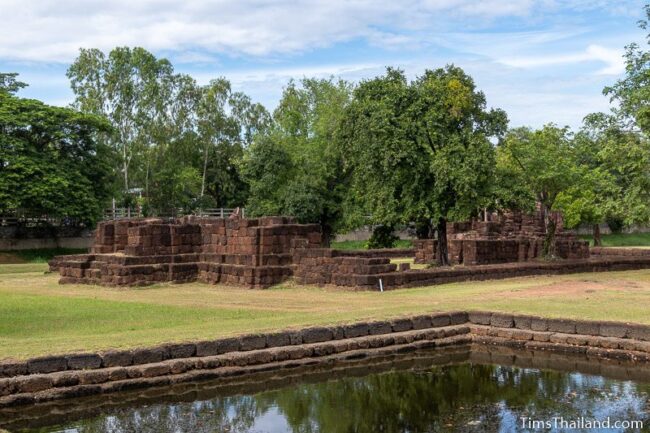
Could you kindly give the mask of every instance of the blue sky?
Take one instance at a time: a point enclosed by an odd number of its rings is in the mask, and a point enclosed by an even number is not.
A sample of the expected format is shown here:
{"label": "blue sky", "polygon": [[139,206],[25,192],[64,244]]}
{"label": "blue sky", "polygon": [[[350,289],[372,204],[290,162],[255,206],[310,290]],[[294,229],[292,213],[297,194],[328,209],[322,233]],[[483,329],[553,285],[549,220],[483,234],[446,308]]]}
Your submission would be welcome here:
{"label": "blue sky", "polygon": [[402,67],[411,78],[428,69],[455,63],[472,75],[491,106],[506,109],[513,126],[528,125],[538,127],[548,122],[579,127],[585,114],[607,110],[609,102],[601,93],[604,86],[614,83],[624,73],[623,47],[631,42],[645,43],[644,34],[635,24],[643,17],[643,1],[563,0],[349,0],[245,0],[241,1],[159,0],[0,0],[0,10],[5,17],[0,34],[0,71],[17,72],[31,85],[20,94],[61,106],[71,102],[72,96],[65,73],[80,47],[96,47],[107,51],[117,45],[142,46],[173,61],[177,71],[189,73],[202,83],[219,76],[229,78],[235,87],[273,110],[289,78],[338,76],[355,81],[381,74],[386,66]]}

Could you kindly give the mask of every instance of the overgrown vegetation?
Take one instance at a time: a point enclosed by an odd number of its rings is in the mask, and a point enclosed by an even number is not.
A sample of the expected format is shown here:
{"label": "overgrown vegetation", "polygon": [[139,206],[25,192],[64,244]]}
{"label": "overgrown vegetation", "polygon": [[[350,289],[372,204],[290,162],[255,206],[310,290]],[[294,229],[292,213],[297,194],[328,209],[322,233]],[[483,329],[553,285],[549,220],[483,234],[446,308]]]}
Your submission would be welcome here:
{"label": "overgrown vegetation", "polygon": [[393,248],[399,239],[399,237],[394,234],[394,226],[386,225],[379,225],[374,228],[371,236],[367,242],[366,246],[368,249],[387,248]]}

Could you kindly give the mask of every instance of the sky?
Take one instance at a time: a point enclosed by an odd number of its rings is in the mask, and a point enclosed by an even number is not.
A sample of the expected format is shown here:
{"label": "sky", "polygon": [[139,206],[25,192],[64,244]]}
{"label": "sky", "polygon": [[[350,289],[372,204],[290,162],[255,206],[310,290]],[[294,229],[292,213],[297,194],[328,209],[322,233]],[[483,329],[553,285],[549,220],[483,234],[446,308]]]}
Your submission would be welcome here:
{"label": "sky", "polygon": [[230,80],[235,90],[243,91],[272,111],[289,79],[336,76],[356,82],[383,74],[386,66],[400,67],[413,79],[424,71],[452,63],[463,68],[486,95],[488,106],[505,109],[512,125],[539,127],[549,122],[579,128],[585,114],[608,110],[609,102],[601,90],[624,75],[623,48],[631,42],[645,44],[645,33],[636,26],[643,15],[643,0],[228,0],[0,0],[0,72],[19,72],[21,80],[30,83],[19,95],[63,106],[74,100],[65,73],[81,47],[108,50],[116,46],[141,46],[172,61],[176,71],[190,74],[203,84],[220,75]]}

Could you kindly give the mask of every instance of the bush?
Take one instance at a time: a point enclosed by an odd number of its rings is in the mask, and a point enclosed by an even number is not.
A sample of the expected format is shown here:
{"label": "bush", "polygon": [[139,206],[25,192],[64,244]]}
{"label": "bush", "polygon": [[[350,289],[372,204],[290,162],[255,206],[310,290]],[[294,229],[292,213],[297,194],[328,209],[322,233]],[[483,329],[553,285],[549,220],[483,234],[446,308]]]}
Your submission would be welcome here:
{"label": "bush", "polygon": [[392,226],[381,225],[374,228],[371,236],[367,243],[367,248],[370,249],[389,248],[393,248],[399,239],[398,237],[394,235],[394,227]]}
{"label": "bush", "polygon": [[618,234],[622,233],[624,227],[624,223],[622,219],[616,218],[608,218],[606,222],[611,231],[611,233]]}

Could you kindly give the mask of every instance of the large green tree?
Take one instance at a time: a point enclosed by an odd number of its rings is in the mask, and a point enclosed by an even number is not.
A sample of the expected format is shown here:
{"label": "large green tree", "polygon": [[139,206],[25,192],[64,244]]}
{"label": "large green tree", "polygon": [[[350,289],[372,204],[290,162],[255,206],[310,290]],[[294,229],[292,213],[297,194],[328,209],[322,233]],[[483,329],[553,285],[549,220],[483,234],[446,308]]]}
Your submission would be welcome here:
{"label": "large green tree", "polygon": [[346,184],[342,174],[342,158],[340,150],[336,145],[338,129],[350,98],[351,86],[342,80],[324,79],[305,79],[297,83],[292,81],[284,90],[281,100],[273,115],[273,126],[254,143],[247,154],[245,173],[250,186],[250,197],[247,205],[251,215],[283,214],[296,216],[302,222],[320,223],[327,242],[342,225],[342,207]]}
{"label": "large green tree", "polygon": [[232,91],[230,83],[224,78],[213,80],[206,86],[201,87],[197,111],[197,130],[200,147],[202,180],[200,197],[208,192],[220,206],[239,206],[245,203],[248,190],[241,173],[241,167],[244,150],[252,143],[253,137],[267,130],[270,122],[270,115],[261,104],[253,103],[244,93]]}
{"label": "large green tree", "polygon": [[559,206],[564,212],[569,226],[575,226],[579,224],[592,224],[594,228],[594,243],[599,246],[599,224],[611,220],[621,221],[625,225],[644,224],[650,221],[650,141],[639,131],[623,128],[614,116],[598,113],[586,116],[583,129],[575,136],[575,146],[577,162],[582,168],[581,178],[572,191],[562,195]]}
{"label": "large green tree", "polygon": [[[600,243],[599,223],[610,220],[621,221],[624,225],[647,224],[650,220],[650,141],[647,136],[650,130],[650,51],[634,43],[627,46],[624,55],[626,67],[624,77],[604,89],[604,94],[610,97],[613,103],[610,113],[593,113],[585,118],[582,130],[576,135],[575,146],[577,162],[584,168],[580,181],[569,191],[561,195],[558,207],[563,208],[568,225],[593,224],[595,245]],[[639,22],[641,30],[648,30],[648,19]],[[650,17],[650,5],[645,6],[646,17]]]}
{"label": "large green tree", "polygon": [[494,175],[494,147],[490,141],[501,136],[505,131],[508,119],[502,110],[487,110],[484,94],[477,90],[472,78],[460,68],[451,65],[444,68],[429,70],[414,81],[409,82],[402,71],[388,68],[386,75],[362,82],[355,90],[353,100],[346,111],[341,132],[341,146],[344,151],[346,172],[351,180],[351,192],[349,199],[362,215],[370,215],[372,223],[389,225],[414,221],[434,226],[438,236],[439,264],[448,265],[446,229],[448,221],[462,220],[474,215],[489,202]]}
{"label": "large green tree", "polygon": [[497,160],[504,170],[508,170],[513,178],[526,188],[523,192],[533,202],[539,203],[545,219],[546,231],[546,236],[544,244],[544,254],[548,256],[554,256],[556,226],[557,222],[552,216],[551,212],[558,209],[558,200],[563,195],[575,193],[575,189],[592,181],[585,178],[584,165],[579,164],[577,158],[578,152],[572,132],[566,127],[559,127],[549,124],[537,130],[525,127],[516,128],[509,131],[498,150],[500,154]]}
{"label": "large green tree", "polygon": [[14,93],[25,84],[15,80],[15,74],[0,74],[0,201],[3,210],[16,209],[31,213],[74,218],[90,225],[101,217],[103,209],[111,192],[109,182],[111,151],[96,138],[110,132],[110,125],[98,116],[83,114],[71,109],[49,106],[37,100],[20,98]]}
{"label": "large green tree", "polygon": [[[622,127],[626,129],[638,129],[647,134],[650,130],[650,51],[643,49],[638,43],[631,43],[625,47],[625,75],[613,85],[605,88],[603,93],[608,96],[614,104],[611,111]],[[646,4],[644,8],[647,19],[639,21],[639,27],[644,31],[648,30],[648,23],[650,19],[650,4]],[[646,37],[646,43],[650,44],[650,33]]]}

